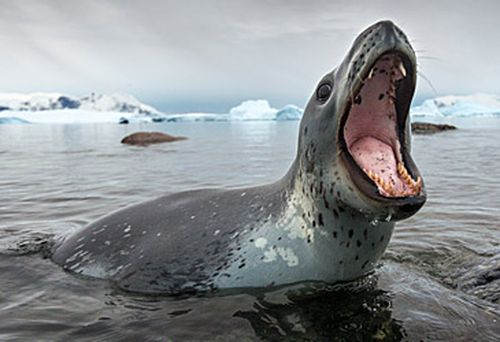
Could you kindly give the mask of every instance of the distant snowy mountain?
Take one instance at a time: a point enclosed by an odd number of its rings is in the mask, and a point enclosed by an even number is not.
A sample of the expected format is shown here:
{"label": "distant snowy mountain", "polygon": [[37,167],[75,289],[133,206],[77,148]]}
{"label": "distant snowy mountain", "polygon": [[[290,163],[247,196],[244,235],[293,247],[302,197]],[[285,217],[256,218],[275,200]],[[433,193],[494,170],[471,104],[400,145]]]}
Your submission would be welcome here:
{"label": "distant snowy mountain", "polygon": [[87,111],[110,112],[115,112],[139,114],[153,117],[164,115],[160,111],[148,105],[142,103],[131,95],[119,94],[106,95],[93,93],[89,95],[80,98],[68,95],[56,93],[45,93],[17,94],[0,94],[0,111],[31,111],[29,112],[60,110],[76,110],[78,109]]}
{"label": "distant snowy mountain", "polygon": [[448,117],[490,116],[500,116],[500,96],[488,94],[473,94],[475,95],[457,96],[444,96],[426,100],[420,105],[411,108],[411,114],[415,117],[429,116]]}

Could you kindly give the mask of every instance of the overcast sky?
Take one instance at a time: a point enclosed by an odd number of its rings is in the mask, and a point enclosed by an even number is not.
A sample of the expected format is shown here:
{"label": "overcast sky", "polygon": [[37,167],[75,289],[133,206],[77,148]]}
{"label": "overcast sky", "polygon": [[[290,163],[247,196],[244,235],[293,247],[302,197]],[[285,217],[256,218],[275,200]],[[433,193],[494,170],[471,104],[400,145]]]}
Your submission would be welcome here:
{"label": "overcast sky", "polygon": [[[500,1],[350,1],[293,1],[184,0],[172,1],[39,0],[33,1],[0,0],[0,92],[23,92],[50,91],[81,95],[92,91],[110,93],[129,93],[167,112],[202,111],[224,111],[246,99],[266,98],[275,108],[291,102],[303,107],[318,80],[340,62],[356,35],[367,26],[381,19],[392,19],[407,33],[419,57],[419,70],[432,84],[438,94],[461,94],[477,92],[500,93]],[[416,102],[435,95],[433,88],[420,76]]]}

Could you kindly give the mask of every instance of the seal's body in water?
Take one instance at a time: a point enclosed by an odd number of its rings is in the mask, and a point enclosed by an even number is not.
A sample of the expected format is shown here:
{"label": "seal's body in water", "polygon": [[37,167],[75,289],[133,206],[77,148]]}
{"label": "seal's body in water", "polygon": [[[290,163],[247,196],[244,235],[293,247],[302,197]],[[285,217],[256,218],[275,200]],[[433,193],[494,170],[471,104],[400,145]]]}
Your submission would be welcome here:
{"label": "seal's body in water", "polygon": [[369,272],[386,249],[396,221],[413,215],[424,203],[426,198],[422,180],[410,154],[410,139],[408,112],[416,81],[416,61],[414,52],[403,32],[390,21],[382,21],[370,27],[359,35],[341,65],[323,77],[308,104],[300,125],[297,155],[289,171],[281,180],[267,186],[228,190],[198,190],[169,195],[110,214],[73,235],[55,247],[52,259],[66,269],[80,274],[113,280],[121,288],[137,292],[174,294],[191,291],[203,291],[222,288],[261,287],[305,281],[321,281],[330,282],[350,280]]}

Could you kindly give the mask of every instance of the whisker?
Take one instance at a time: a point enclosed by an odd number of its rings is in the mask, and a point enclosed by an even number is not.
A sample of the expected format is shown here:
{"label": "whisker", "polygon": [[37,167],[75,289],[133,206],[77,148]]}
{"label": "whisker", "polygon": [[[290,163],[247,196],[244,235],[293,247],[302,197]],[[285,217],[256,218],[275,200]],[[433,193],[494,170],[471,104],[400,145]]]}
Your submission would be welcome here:
{"label": "whisker", "polygon": [[434,93],[434,95],[438,95],[438,93],[437,91],[430,80],[424,75],[422,71],[417,70],[417,74],[423,78],[430,87]]}
{"label": "whisker", "polygon": [[428,56],[418,56],[418,60],[419,59],[429,60],[442,61],[442,59],[436,57]]}

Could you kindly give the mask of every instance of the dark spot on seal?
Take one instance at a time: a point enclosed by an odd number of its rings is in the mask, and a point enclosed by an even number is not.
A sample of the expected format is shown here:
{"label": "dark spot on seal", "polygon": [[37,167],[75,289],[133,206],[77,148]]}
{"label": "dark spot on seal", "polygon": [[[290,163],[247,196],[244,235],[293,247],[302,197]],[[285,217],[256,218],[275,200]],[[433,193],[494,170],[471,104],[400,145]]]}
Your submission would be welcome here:
{"label": "dark spot on seal", "polygon": [[366,266],[368,262],[368,260],[367,260],[362,264],[361,269],[364,269]]}
{"label": "dark spot on seal", "polygon": [[365,241],[366,239],[367,241],[367,236],[368,232],[366,228],[365,228],[363,233]]}
{"label": "dark spot on seal", "polygon": [[323,216],[322,213],[319,213],[318,216],[318,225],[320,226],[324,226]]}
{"label": "dark spot on seal", "polygon": [[335,230],[333,233],[333,238],[336,239],[337,237],[337,233]]}
{"label": "dark spot on seal", "polygon": [[316,227],[316,222],[314,219],[312,222],[312,226],[315,227]]}
{"label": "dark spot on seal", "polygon": [[373,241],[371,244],[372,248],[376,247],[375,246],[375,243]]}
{"label": "dark spot on seal", "polygon": [[385,94],[381,93],[378,98],[378,100],[382,100],[384,98]]}
{"label": "dark spot on seal", "polygon": [[350,242],[347,242],[346,245],[347,248],[351,247],[350,246]]}
{"label": "dark spot on seal", "polygon": [[359,260],[359,255],[356,255],[355,258],[356,261]]}
{"label": "dark spot on seal", "polygon": [[339,217],[339,214],[336,209],[333,209],[333,213],[336,219],[340,218]]}
{"label": "dark spot on seal", "polygon": [[238,268],[240,269],[244,267],[245,265],[245,263],[243,263],[239,265]]}
{"label": "dark spot on seal", "polygon": [[340,260],[339,263],[341,266],[343,264],[343,260]]}
{"label": "dark spot on seal", "polygon": [[327,200],[325,195],[323,195],[323,199],[325,208],[328,209],[329,209],[329,204]]}
{"label": "dark spot on seal", "polygon": [[356,245],[357,243],[357,247],[361,247],[362,245],[362,244],[360,240],[357,240]]}
{"label": "dark spot on seal", "polygon": [[380,239],[380,241],[381,243],[384,239],[384,235],[382,235]]}
{"label": "dark spot on seal", "polygon": [[311,243],[311,237],[309,234],[307,237],[307,243]]}
{"label": "dark spot on seal", "polygon": [[348,232],[349,239],[350,238],[354,237],[353,236],[353,229],[350,229]]}

